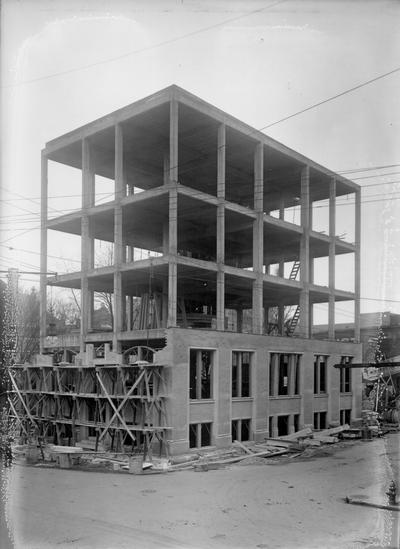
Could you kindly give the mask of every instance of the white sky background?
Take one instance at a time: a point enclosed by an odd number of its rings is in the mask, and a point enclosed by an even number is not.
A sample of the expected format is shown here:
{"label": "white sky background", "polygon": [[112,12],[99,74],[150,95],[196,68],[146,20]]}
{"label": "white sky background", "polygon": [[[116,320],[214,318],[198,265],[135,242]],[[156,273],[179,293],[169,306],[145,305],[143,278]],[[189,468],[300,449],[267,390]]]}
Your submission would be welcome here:
{"label": "white sky background", "polygon": [[[92,0],[3,0],[1,17],[2,125],[2,151],[0,268],[17,267],[22,270],[39,271],[40,151],[47,141],[172,84],[178,85],[256,128],[261,128],[293,113],[400,66],[400,3],[396,1],[372,0],[201,1],[197,0],[112,1]],[[385,310],[400,313],[400,264],[397,244],[400,234],[400,71],[356,91],[267,129],[265,133],[334,171],[341,171],[395,164],[399,166],[347,175],[365,188],[362,195],[362,312]],[[55,170],[50,172],[50,196],[77,195],[80,191],[80,182]],[[49,255],[79,259],[79,248],[64,237],[53,236],[50,231]],[[338,233],[346,231],[350,237],[349,221],[352,205],[341,205],[337,211]],[[54,198],[49,205],[61,212],[80,206],[76,198]],[[79,265],[50,257],[48,269],[63,273]],[[338,268],[337,277],[344,289],[351,283],[348,267]],[[20,282],[29,285],[38,284],[38,276],[23,275]],[[340,303],[337,310],[345,311],[338,321],[350,320],[344,304]],[[318,218],[328,215],[328,208],[319,208]]]}

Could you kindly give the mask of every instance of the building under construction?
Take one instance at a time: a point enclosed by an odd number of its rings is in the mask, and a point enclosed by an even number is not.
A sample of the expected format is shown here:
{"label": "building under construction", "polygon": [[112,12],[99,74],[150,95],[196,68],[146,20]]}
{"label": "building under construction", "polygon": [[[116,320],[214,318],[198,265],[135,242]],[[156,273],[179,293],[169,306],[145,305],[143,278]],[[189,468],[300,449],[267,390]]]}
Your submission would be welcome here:
{"label": "building under construction", "polygon": [[[360,259],[360,187],[180,88],[171,86],[47,143],[42,153],[41,273],[47,272],[47,237],[51,230],[80,236],[82,265],[74,272],[56,276],[41,275],[41,353],[36,364],[13,371],[23,416],[74,442],[86,440],[123,446],[167,442],[172,455],[196,448],[229,446],[233,440],[261,440],[267,436],[286,435],[311,424],[317,429],[359,418],[361,403],[361,371],[349,368],[335,369],[334,364],[360,361],[359,326]],[[48,286],[71,288],[80,292],[81,328],[74,341],[63,340],[57,365],[51,355],[46,316]],[[48,219],[48,162],[54,162],[82,170],[82,199],[81,210]],[[336,199],[352,194],[356,242],[347,242],[336,235]],[[354,302],[354,335],[349,342],[335,342],[335,306],[340,301]],[[354,291],[342,291],[335,286],[335,260],[341,253],[354,256]],[[98,295],[112,295],[113,320],[111,329],[101,329],[92,321]],[[313,338],[313,312],[316,304],[327,304],[328,332],[326,340]],[[313,224],[313,205],[327,201],[328,233],[317,232]],[[96,202],[96,178],[110,179],[114,194],[108,201]],[[314,265],[321,258],[326,258],[330,280],[325,286],[314,283]],[[107,242],[112,249],[112,261],[103,267],[96,264],[95,253],[98,242]]]}

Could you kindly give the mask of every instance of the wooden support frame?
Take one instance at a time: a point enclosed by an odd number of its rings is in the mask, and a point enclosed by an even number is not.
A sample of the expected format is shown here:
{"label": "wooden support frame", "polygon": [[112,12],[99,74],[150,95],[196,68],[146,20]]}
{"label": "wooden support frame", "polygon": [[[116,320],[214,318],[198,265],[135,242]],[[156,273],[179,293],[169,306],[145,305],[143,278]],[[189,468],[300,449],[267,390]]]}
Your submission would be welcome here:
{"label": "wooden support frame", "polygon": [[[112,447],[124,452],[124,437],[129,436],[132,441],[132,449],[141,449],[144,455],[151,458],[154,444],[158,443],[160,452],[168,455],[166,431],[165,391],[166,387],[162,365],[144,362],[143,358],[153,358],[154,350],[148,347],[137,348],[138,363],[127,364],[128,354],[124,356],[124,364],[85,365],[77,367],[67,363],[52,365],[15,365],[10,375],[12,386],[9,397],[13,405],[10,409],[10,417],[14,418],[21,426],[21,432],[28,437],[32,425],[44,438],[51,429],[60,445],[63,441],[62,437],[67,434],[69,440],[68,444],[78,444],[86,435],[88,427],[96,430],[96,446],[108,436],[107,447],[110,442]],[[92,417],[87,417],[87,405],[90,405]]]}

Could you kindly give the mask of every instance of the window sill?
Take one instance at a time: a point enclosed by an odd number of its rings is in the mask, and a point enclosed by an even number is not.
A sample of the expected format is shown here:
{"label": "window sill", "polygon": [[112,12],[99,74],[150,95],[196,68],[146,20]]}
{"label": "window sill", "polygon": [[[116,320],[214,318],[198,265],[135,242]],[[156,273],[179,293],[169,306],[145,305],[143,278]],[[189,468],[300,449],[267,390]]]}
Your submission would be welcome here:
{"label": "window sill", "polygon": [[324,398],[329,397],[329,393],[314,393],[314,398]]}
{"label": "window sill", "polygon": [[254,399],[254,397],[232,397],[232,401],[236,402],[239,401],[253,401]]}
{"label": "window sill", "polygon": [[284,399],[300,399],[302,398],[301,395],[279,395],[271,396],[270,394],[269,399],[273,400]]}
{"label": "window sill", "polygon": [[195,403],[205,403],[203,404],[210,403],[215,403],[215,399],[190,399],[190,404]]}
{"label": "window sill", "polygon": [[340,392],[340,395],[343,396],[351,396],[353,394],[352,391],[348,391],[350,392]]}

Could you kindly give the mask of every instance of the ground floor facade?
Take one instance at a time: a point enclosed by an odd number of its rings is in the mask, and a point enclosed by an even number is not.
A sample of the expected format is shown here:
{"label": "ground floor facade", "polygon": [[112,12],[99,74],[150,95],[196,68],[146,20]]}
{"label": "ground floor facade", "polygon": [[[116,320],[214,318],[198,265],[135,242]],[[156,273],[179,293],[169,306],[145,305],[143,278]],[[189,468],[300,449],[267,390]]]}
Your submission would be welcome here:
{"label": "ground floor facade", "polygon": [[85,353],[78,353],[70,363],[65,359],[58,363],[54,355],[37,356],[36,364],[16,366],[10,374],[14,392],[13,412],[27,435],[32,424],[40,435],[57,443],[88,445],[94,449],[102,447],[116,451],[143,451],[147,453],[165,446],[168,456],[204,449],[229,447],[234,440],[247,441],[287,435],[306,427],[321,429],[351,422],[361,418],[361,369],[335,366],[361,361],[362,348],[361,344],[197,329],[170,328],[165,330],[152,349],[152,341],[131,341],[123,354],[110,351],[110,344],[104,344],[101,355],[95,345],[87,344]]}
{"label": "ground floor facade", "polygon": [[361,369],[335,368],[334,365],[346,362],[360,362],[362,350],[359,344],[284,337],[265,336],[187,329],[167,329],[167,346],[155,355],[155,360],[167,364],[165,376],[167,385],[166,414],[170,429],[167,436],[172,454],[178,454],[196,449],[210,447],[222,448],[229,446],[233,440],[262,440],[266,437],[274,437],[292,433],[307,426],[319,429],[359,419],[361,414]]}

